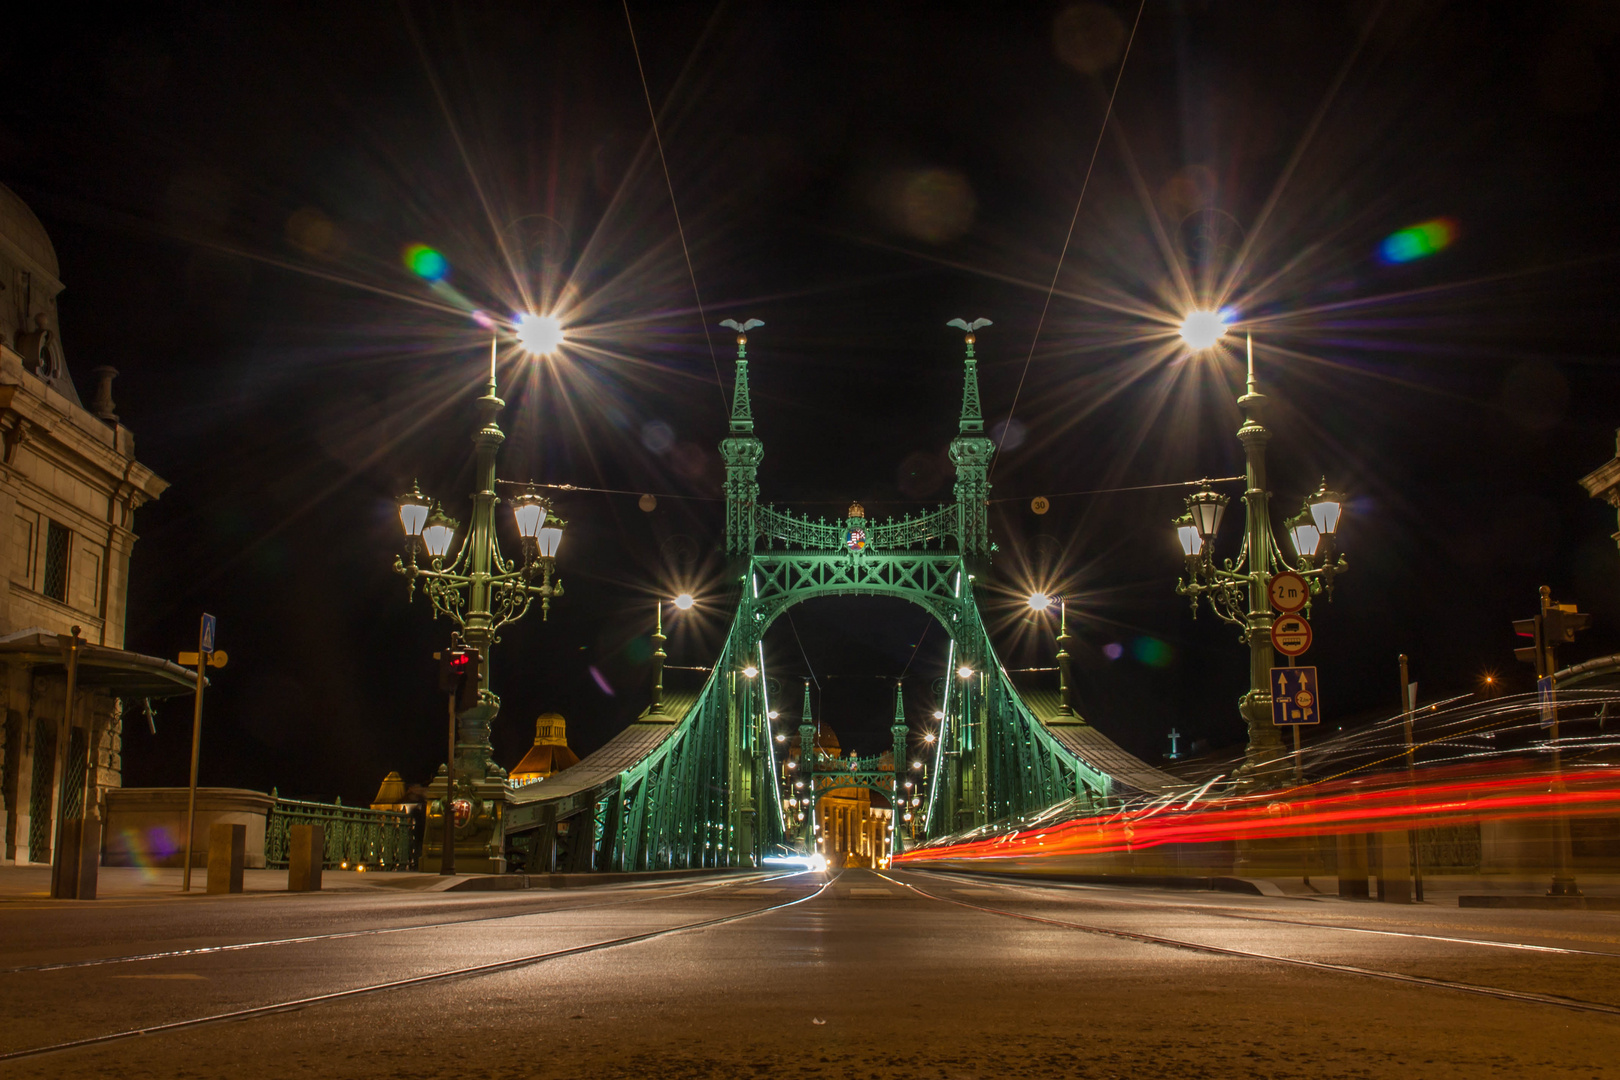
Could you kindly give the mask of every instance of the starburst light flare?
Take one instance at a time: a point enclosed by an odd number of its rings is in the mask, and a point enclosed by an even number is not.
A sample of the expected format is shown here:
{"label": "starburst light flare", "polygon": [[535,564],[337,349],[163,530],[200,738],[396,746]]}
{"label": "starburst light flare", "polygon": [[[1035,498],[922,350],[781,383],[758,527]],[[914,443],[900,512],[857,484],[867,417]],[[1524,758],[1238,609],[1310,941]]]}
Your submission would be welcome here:
{"label": "starburst light flare", "polygon": [[516,334],[520,347],[526,352],[536,356],[551,355],[557,352],[565,340],[564,330],[559,320],[555,316],[526,313],[517,318]]}
{"label": "starburst light flare", "polygon": [[1202,310],[1195,310],[1186,315],[1179,329],[1180,336],[1193,351],[1204,351],[1214,346],[1226,332],[1226,323],[1222,313],[1218,311]]}

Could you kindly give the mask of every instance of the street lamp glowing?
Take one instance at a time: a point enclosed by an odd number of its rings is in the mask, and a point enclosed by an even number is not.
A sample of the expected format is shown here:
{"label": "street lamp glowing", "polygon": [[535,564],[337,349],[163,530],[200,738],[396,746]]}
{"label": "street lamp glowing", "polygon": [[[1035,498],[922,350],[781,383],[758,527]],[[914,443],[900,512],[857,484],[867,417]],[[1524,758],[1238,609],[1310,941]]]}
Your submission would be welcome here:
{"label": "street lamp glowing", "polygon": [[972,677],[974,672],[971,666],[964,664],[959,667],[957,671],[959,678],[968,679]]}
{"label": "street lamp glowing", "polygon": [[694,605],[695,601],[693,596],[689,593],[681,593],[673,601],[676,608],[683,611],[690,610]]}
{"label": "street lamp glowing", "polygon": [[770,710],[767,715],[769,720],[773,721],[777,720],[779,716],[779,712],[775,710]]}
{"label": "street lamp glowing", "polygon": [[945,717],[943,710],[934,710],[933,715],[934,719],[939,720],[943,720]]}
{"label": "street lamp glowing", "polygon": [[924,739],[925,743],[932,744],[936,741],[936,737],[934,733],[930,732],[924,735]]}
{"label": "street lamp glowing", "polygon": [[1289,531],[1297,554],[1306,558],[1314,557],[1321,540],[1321,533],[1317,526],[1312,523],[1311,514],[1303,513],[1290,524]]}
{"label": "street lamp glowing", "polygon": [[549,355],[558,351],[566,338],[560,320],[553,316],[527,313],[519,317],[516,328],[516,334],[520,348],[532,355]]}
{"label": "street lamp glowing", "polygon": [[426,520],[430,511],[430,506],[426,498],[422,495],[415,481],[410,492],[400,496],[398,500],[398,509],[401,522],[407,537],[420,537]]}
{"label": "street lamp glowing", "polygon": [[1322,535],[1331,537],[1335,534],[1339,524],[1344,496],[1326,489],[1325,481],[1308,502],[1311,515],[1317,528]]}
{"label": "street lamp glowing", "polygon": [[1035,592],[1028,599],[1028,604],[1031,609],[1038,612],[1044,611],[1048,609],[1051,603],[1051,598],[1046,594],[1039,592]]}
{"label": "street lamp glowing", "polygon": [[547,516],[548,510],[546,499],[531,486],[522,494],[510,500],[520,535],[527,540],[535,539]]}
{"label": "street lamp glowing", "polygon": [[546,524],[537,530],[537,541],[541,557],[551,560],[555,557],[562,538],[565,521],[559,517],[551,514]]}
{"label": "street lamp glowing", "polygon": [[1225,320],[1220,312],[1212,311],[1192,311],[1184,319],[1179,330],[1180,335],[1186,344],[1195,351],[1203,351],[1215,345],[1225,333],[1226,327]]}
{"label": "street lamp glowing", "polygon": [[1178,538],[1186,556],[1190,558],[1199,555],[1203,546],[1203,539],[1190,513],[1184,515],[1176,521],[1175,525]]}
{"label": "street lamp glowing", "polygon": [[743,668],[742,672],[744,676],[750,679],[755,678],[759,673],[758,668],[751,664]]}
{"label": "street lamp glowing", "polygon": [[430,556],[436,559],[444,556],[448,550],[457,528],[457,523],[443,513],[442,509],[435,507],[427,518],[421,533],[423,542]]}

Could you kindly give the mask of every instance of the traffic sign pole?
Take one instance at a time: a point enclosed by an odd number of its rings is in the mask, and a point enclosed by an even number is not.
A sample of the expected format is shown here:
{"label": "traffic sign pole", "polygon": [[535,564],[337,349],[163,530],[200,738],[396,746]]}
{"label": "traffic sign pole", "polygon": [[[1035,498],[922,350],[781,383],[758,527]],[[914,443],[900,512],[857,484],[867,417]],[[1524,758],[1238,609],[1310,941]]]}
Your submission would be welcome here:
{"label": "traffic sign pole", "polygon": [[189,892],[191,881],[193,843],[200,750],[200,738],[205,672],[214,643],[216,620],[212,615],[204,614],[200,620],[196,670],[193,736],[192,742],[183,858],[182,891]]}

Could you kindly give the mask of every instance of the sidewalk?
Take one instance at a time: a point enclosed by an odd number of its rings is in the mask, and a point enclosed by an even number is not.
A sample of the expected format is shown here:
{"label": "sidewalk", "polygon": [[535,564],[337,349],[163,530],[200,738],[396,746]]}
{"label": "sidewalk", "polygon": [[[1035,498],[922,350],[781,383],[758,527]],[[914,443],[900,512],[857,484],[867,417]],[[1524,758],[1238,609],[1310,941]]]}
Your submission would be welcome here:
{"label": "sidewalk", "polygon": [[[628,873],[503,875],[442,875],[411,871],[388,872],[327,869],[322,872],[322,893],[432,892],[482,892],[527,889],[553,889],[679,881],[689,878],[728,873],[752,873],[757,871],[707,869]],[[190,894],[181,892],[182,870],[178,868],[100,867],[97,899],[184,899],[208,895],[206,867],[193,868]],[[0,902],[49,900],[51,868],[46,865],[0,866]],[[244,871],[244,894],[287,894],[287,869],[249,869]]]}

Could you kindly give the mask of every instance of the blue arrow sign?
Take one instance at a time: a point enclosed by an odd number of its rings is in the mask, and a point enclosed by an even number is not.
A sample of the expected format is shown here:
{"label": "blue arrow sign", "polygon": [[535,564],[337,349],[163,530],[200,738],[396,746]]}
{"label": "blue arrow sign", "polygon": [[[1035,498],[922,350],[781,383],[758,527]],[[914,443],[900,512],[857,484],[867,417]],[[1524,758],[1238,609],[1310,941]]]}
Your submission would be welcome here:
{"label": "blue arrow sign", "polygon": [[214,646],[216,626],[216,620],[213,615],[204,613],[201,618],[199,641],[199,652],[210,653],[214,651]]}
{"label": "blue arrow sign", "polygon": [[1274,667],[1270,669],[1273,722],[1278,726],[1317,724],[1321,722],[1317,667]]}

